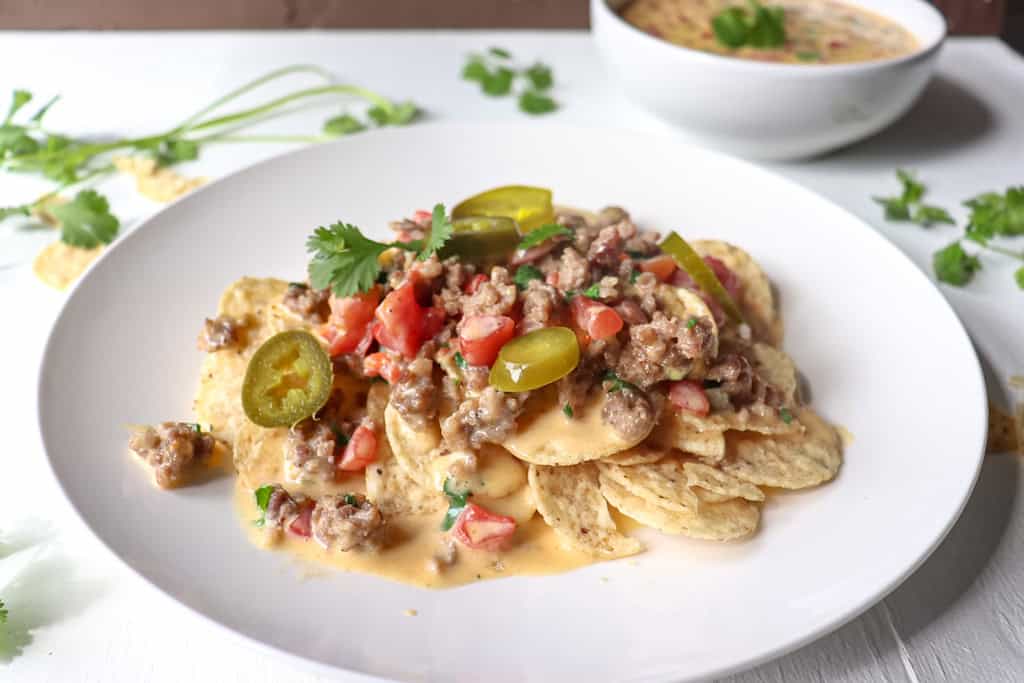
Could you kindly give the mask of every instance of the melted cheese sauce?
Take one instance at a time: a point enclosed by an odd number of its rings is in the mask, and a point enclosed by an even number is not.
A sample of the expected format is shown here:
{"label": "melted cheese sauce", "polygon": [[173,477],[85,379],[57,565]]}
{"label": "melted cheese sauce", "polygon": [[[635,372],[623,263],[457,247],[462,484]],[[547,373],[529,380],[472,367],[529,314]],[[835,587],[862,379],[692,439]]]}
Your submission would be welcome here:
{"label": "melted cheese sauce", "polygon": [[915,37],[901,25],[874,13],[851,5],[830,0],[765,0],[765,6],[782,7],[785,12],[786,44],[774,49],[746,47],[732,49],[718,41],[712,29],[712,19],[728,7],[742,7],[749,10],[745,4],[734,0],[632,0],[621,13],[627,22],[652,35],[672,43],[707,52],[753,60],[801,64],[826,64],[860,62],[900,57],[914,52],[919,45]]}
{"label": "melted cheese sauce", "polygon": [[[482,580],[518,575],[537,575],[559,573],[590,564],[594,561],[586,554],[563,549],[554,533],[539,516],[532,516],[518,527],[509,549],[499,553],[470,550],[457,544],[455,561],[448,565],[435,560],[441,549],[440,525],[444,512],[428,515],[406,515],[388,518],[389,542],[381,551],[373,552],[356,550],[345,552],[327,552],[315,540],[287,534],[274,535],[255,526],[251,521],[260,517],[251,490],[239,484],[236,488],[235,502],[239,517],[250,540],[259,547],[291,555],[301,560],[345,571],[381,576],[393,580],[426,588],[446,588]],[[492,510],[505,514],[497,505]]]}

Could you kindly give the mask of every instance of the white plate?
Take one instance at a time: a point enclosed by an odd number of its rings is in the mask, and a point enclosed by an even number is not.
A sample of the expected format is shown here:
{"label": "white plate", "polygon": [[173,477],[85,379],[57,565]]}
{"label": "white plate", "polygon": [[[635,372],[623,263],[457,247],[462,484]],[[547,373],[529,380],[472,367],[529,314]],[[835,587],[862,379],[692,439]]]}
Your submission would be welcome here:
{"label": "white plate", "polygon": [[[40,378],[40,423],[51,464],[69,499],[97,536],[141,576],[186,606],[250,640],[324,665],[402,679],[457,681],[566,680],[689,680],[739,669],[795,648],[849,620],[893,589],[938,544],[961,510],[976,477],[985,434],[984,390],[978,362],[962,326],[936,289],[901,253],[856,218],[810,192],[748,164],[664,138],[608,130],[547,127],[420,125],[368,134],[279,157],[219,181],[166,209],[110,250],[73,291],[51,334]],[[815,408],[856,435],[838,480],[818,490],[770,497],[761,532],[750,542],[723,545],[645,535],[653,548],[636,560],[604,563],[559,576],[504,579],[435,593],[353,573],[310,575],[284,557],[250,547],[231,508],[229,480],[168,493],[157,491],[125,450],[125,424],[188,418],[201,358],[194,344],[203,317],[213,313],[221,290],[242,274],[303,278],[305,238],[315,226],[343,219],[382,235],[389,219],[509,182],[553,187],[558,202],[583,207],[622,204],[644,225],[736,241],[759,259],[780,290],[790,352],[809,381]]]}

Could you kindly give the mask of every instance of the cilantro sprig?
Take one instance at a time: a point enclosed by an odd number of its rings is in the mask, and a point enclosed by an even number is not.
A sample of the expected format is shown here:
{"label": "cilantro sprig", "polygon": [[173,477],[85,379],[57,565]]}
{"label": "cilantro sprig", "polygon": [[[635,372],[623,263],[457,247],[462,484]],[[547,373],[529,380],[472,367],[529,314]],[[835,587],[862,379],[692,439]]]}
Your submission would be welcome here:
{"label": "cilantro sprig", "polygon": [[262,527],[266,525],[266,514],[270,498],[274,490],[274,485],[265,485],[254,490],[254,495],[256,504],[261,513],[260,518],[254,521],[255,526]]}
{"label": "cilantro sprig", "polygon": [[455,482],[451,477],[447,477],[443,485],[443,492],[448,499],[449,503],[449,507],[441,524],[441,530],[446,531],[450,530],[468,503],[468,498],[472,496],[472,492],[467,489],[459,490],[455,490]]}
{"label": "cilantro sprig", "polygon": [[[395,102],[360,86],[334,83],[331,74],[317,66],[295,65],[271,71],[218,98],[170,129],[144,136],[115,138],[75,137],[54,132],[44,126],[44,117],[59,99],[59,95],[50,99],[27,118],[22,116],[33,99],[32,92],[16,89],[0,126],[0,171],[35,175],[53,182],[55,188],[34,200],[0,209],[0,221],[14,217],[25,217],[42,208],[55,196],[73,188],[80,191],[75,199],[61,209],[49,208],[62,224],[62,240],[74,247],[110,243],[116,236],[119,223],[101,194],[88,188],[116,171],[111,159],[119,155],[142,155],[154,159],[160,167],[198,159],[202,149],[211,144],[246,142],[320,143],[377,126],[405,125],[414,121],[420,110],[412,102]],[[319,135],[242,135],[241,131],[274,115],[289,112],[297,105],[339,96],[364,101],[369,105],[363,120],[348,111],[328,119]],[[295,89],[252,106],[224,112],[228,105],[272,82],[298,75],[313,76],[323,80],[320,84]]]}
{"label": "cilantro sprig", "polygon": [[[933,270],[938,281],[961,287],[967,285],[982,267],[982,262],[978,256],[967,251],[964,247],[965,242],[972,242],[986,250],[1024,262],[1024,251],[1016,251],[992,242],[997,238],[1024,236],[1024,186],[1008,187],[1004,193],[990,192],[979,195],[964,202],[969,211],[968,222],[963,236],[935,252],[932,261]],[[887,220],[909,220],[926,227],[936,223],[956,224],[953,218],[946,209],[921,203],[928,188],[908,172],[898,169],[897,176],[902,186],[902,193],[896,197],[874,197],[875,201],[883,205]],[[1024,291],[1024,265],[1014,272],[1014,282]]]}
{"label": "cilantro sprig", "polygon": [[774,48],[783,46],[787,40],[784,22],[785,12],[782,7],[763,5],[755,0],[748,0],[749,9],[738,6],[728,7],[712,19],[712,29],[717,40],[727,47],[735,49],[745,46],[760,48]]}
{"label": "cilantro sprig", "polygon": [[558,108],[557,102],[547,93],[554,85],[553,72],[549,66],[539,61],[526,68],[516,67],[512,61],[512,56],[509,51],[498,47],[491,47],[484,53],[470,54],[461,72],[462,79],[478,83],[483,93],[489,96],[498,97],[506,96],[512,93],[518,82],[518,105],[520,110],[530,115],[539,115],[551,112]]}
{"label": "cilantro sprig", "polygon": [[431,235],[426,239],[404,243],[396,241],[384,243],[367,238],[355,225],[339,222],[327,227],[318,227],[307,240],[306,249],[313,255],[308,267],[310,282],[315,289],[330,288],[337,296],[344,297],[367,291],[375,285],[382,269],[379,258],[388,249],[396,248],[417,253],[420,260],[426,259],[438,250],[451,237],[453,229],[442,204],[436,204],[433,210]]}
{"label": "cilantro sprig", "polygon": [[543,273],[536,267],[526,264],[519,267],[513,276],[513,281],[520,290],[524,290],[528,287],[528,283],[532,280],[539,279],[543,279]]}
{"label": "cilantro sprig", "polygon": [[558,237],[570,237],[574,234],[568,227],[556,224],[545,224],[529,232],[521,241],[518,248],[524,250]]}

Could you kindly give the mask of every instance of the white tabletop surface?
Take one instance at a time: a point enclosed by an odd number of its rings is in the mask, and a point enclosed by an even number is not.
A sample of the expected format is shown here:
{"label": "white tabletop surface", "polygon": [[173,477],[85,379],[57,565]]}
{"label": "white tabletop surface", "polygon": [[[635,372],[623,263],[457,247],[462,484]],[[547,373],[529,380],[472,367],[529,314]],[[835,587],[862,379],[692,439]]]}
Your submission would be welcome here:
{"label": "white tabletop surface", "polygon": [[[0,465],[0,557],[0,594],[10,609],[9,635],[23,651],[12,659],[0,644],[0,680],[126,683],[177,681],[307,682],[329,680],[252,648],[188,613],[127,571],[89,534],[64,501],[48,470],[35,424],[35,386],[41,347],[65,296],[36,282],[26,262],[51,236],[0,224],[0,308],[7,320],[0,355],[0,413],[6,434]],[[41,98],[60,92],[65,98],[49,115],[49,126],[75,134],[138,134],[163,129],[244,80],[287,63],[314,63],[332,70],[338,78],[419,103],[434,121],[524,121],[511,99],[488,100],[457,76],[467,52],[501,44],[523,60],[542,59],[554,66],[561,109],[544,121],[673,132],[624,100],[603,71],[586,32],[211,32],[207,33],[0,33],[0,97],[16,87],[30,88]],[[730,679],[738,681],[1011,681],[1024,679],[1024,517],[1019,517],[1020,461],[1012,456],[987,457],[976,491],[959,523],[929,561],[900,588],[853,623],[792,654]],[[895,167],[915,168],[931,188],[930,198],[962,219],[961,199],[1024,181],[1024,61],[997,39],[954,39],[944,49],[938,75],[909,115],[884,133],[840,153],[809,162],[770,167],[845,206],[896,243],[930,276],[931,252],[953,239],[954,228],[885,224],[870,195],[893,191]],[[988,373],[992,395],[1005,399],[1007,377],[1024,372],[1024,294],[1013,286],[1009,259],[982,257],[986,267],[964,291],[941,287],[970,332]],[[213,178],[289,148],[283,145],[249,144],[211,149],[184,171]],[[117,179],[103,188],[126,223],[133,223],[160,207],[135,195],[126,179]],[[0,206],[23,201],[48,188],[29,179],[0,176]],[[266,128],[275,132],[313,133],[332,108],[306,112]],[[893,344],[942,344],[942,339],[894,339]],[[827,226],[822,226],[822,258],[842,258],[828,252]]]}

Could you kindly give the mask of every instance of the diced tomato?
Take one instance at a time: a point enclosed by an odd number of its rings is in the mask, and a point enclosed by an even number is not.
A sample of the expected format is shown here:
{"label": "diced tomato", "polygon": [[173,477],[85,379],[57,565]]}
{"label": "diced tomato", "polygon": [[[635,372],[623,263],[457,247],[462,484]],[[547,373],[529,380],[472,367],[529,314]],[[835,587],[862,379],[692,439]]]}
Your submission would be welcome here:
{"label": "diced tomato", "polygon": [[464,287],[464,292],[470,295],[474,294],[481,285],[489,280],[488,276],[482,273],[478,273],[473,276],[466,284]]}
{"label": "diced tomato", "polygon": [[675,259],[670,254],[662,254],[639,262],[640,271],[652,273],[659,282],[667,282],[672,276],[677,267]]}
{"label": "diced tomato", "polygon": [[577,326],[588,334],[590,338],[600,340],[607,339],[616,335],[623,328],[623,320],[612,308],[602,303],[593,300],[583,295],[576,295],[571,301],[570,306],[573,318]]}
{"label": "diced tomato", "polygon": [[311,534],[311,516],[316,503],[312,500],[305,500],[300,505],[299,511],[298,515],[291,520],[288,527],[288,531],[293,534],[304,537],[309,537]]}
{"label": "diced tomato", "polygon": [[415,287],[417,279],[411,278],[387,295],[376,310],[376,318],[379,324],[374,325],[373,335],[381,345],[398,352],[408,358],[413,358],[424,341],[438,332],[444,326],[444,310],[437,307],[428,308],[420,305],[416,298]]}
{"label": "diced tomato", "polygon": [[366,356],[363,360],[363,374],[369,377],[380,377],[386,380],[390,384],[396,383],[400,377],[401,373],[401,368],[398,362],[388,354],[384,352],[377,352]]}
{"label": "diced tomato", "polygon": [[425,225],[431,222],[432,218],[432,213],[428,211],[424,210],[416,210],[413,215],[413,221],[421,225]]}
{"label": "diced tomato", "polygon": [[512,517],[494,514],[482,507],[473,503],[468,503],[456,521],[452,531],[453,536],[461,543],[471,549],[490,551],[497,551],[506,546],[516,529],[516,521]]}
{"label": "diced tomato", "polygon": [[362,471],[369,464],[377,459],[378,442],[376,434],[372,426],[365,423],[359,425],[352,435],[337,466],[339,476],[344,472]]}
{"label": "diced tomato", "polygon": [[703,417],[710,412],[710,404],[704,389],[700,383],[690,380],[682,380],[670,384],[668,395],[671,402],[680,409]]}
{"label": "diced tomato", "polygon": [[545,278],[545,282],[549,285],[557,288],[559,283],[560,278],[558,271],[551,271]]}
{"label": "diced tomato", "polygon": [[364,353],[370,342],[366,341],[369,325],[373,320],[375,311],[380,301],[380,287],[375,287],[368,291],[348,297],[340,298],[331,297],[330,304],[332,310],[330,321],[321,329],[321,333],[328,342],[328,352],[332,357],[345,353],[353,352],[362,345]]}
{"label": "diced tomato", "polygon": [[472,365],[489,366],[493,364],[501,347],[515,335],[515,323],[512,318],[505,316],[483,315],[474,315],[464,319],[460,325],[459,334],[459,348],[466,361]]}

